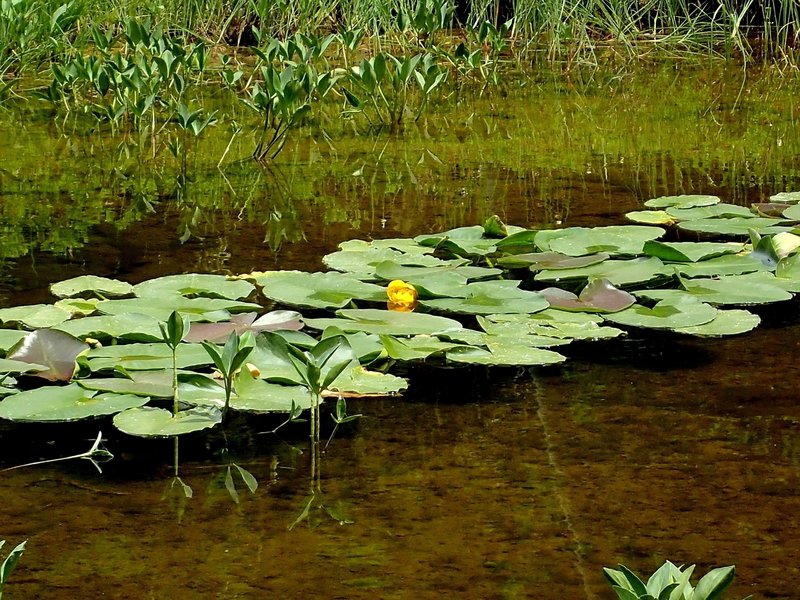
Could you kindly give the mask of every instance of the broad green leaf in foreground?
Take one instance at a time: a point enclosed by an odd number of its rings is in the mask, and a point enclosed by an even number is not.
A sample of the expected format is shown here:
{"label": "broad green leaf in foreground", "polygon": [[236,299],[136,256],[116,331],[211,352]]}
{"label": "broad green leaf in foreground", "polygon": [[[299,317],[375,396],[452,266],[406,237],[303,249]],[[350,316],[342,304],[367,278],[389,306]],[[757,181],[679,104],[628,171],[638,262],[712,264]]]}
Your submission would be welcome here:
{"label": "broad green leaf in foreground", "polygon": [[231,399],[230,408],[241,411],[266,413],[271,412],[290,413],[293,406],[304,409],[311,408],[312,398],[307,388],[301,385],[285,385],[270,383],[253,377],[247,369],[242,369],[235,379],[235,394]]}
{"label": "broad green leaf in foreground", "polygon": [[144,405],[149,399],[145,397],[122,394],[99,393],[82,388],[75,383],[65,386],[47,386],[17,393],[0,402],[0,418],[23,422],[54,422],[71,421],[117,413],[123,410]]}
{"label": "broad green leaf in foreground", "polygon": [[114,425],[121,431],[130,435],[145,437],[170,437],[194,432],[213,427],[222,422],[222,413],[219,408],[211,406],[198,406],[183,410],[174,415],[169,411],[161,408],[145,407],[132,408],[119,413],[113,419]]}

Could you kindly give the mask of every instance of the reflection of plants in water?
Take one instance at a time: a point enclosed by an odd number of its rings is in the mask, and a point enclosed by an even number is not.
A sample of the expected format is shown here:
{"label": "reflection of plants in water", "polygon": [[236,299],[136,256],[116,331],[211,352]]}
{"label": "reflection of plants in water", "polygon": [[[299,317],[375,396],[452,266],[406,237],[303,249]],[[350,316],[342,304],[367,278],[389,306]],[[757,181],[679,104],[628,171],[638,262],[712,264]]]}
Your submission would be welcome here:
{"label": "reflection of plants in water", "polygon": [[69,456],[37,461],[3,469],[3,471],[8,471],[21,468],[81,459],[87,460],[102,474],[102,470],[100,464],[107,462],[113,459],[113,454],[102,447],[102,432],[98,432],[97,437],[88,451]]}

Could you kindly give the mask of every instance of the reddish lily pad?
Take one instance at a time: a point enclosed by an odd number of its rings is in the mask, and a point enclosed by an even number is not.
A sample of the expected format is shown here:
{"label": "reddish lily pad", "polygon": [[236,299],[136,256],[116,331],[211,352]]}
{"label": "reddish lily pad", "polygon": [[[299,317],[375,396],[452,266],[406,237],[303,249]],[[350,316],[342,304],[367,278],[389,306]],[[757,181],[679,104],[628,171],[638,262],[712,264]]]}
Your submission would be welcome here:
{"label": "reddish lily pad", "polygon": [[547,288],[539,292],[549,302],[552,307],[568,311],[607,313],[617,312],[627,308],[635,303],[635,297],[629,293],[614,287],[606,278],[597,278],[591,280],[584,288],[578,296],[571,292],[555,287]]}

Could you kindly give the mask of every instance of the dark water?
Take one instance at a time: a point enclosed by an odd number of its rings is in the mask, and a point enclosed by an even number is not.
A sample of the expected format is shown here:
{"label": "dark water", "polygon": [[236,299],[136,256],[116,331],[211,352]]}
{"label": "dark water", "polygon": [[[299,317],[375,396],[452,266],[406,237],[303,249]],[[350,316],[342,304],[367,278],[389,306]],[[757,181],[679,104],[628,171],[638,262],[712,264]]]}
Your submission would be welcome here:
{"label": "dark water", "polygon": [[[0,425],[0,462],[4,466],[86,450],[101,427],[116,458],[99,474],[85,461],[0,473],[0,539],[31,541],[5,592],[10,600],[33,598],[612,598],[601,569],[621,562],[641,573],[650,573],[666,559],[696,566],[698,574],[718,565],[737,564],[737,577],[731,597],[796,598],[800,566],[800,407],[797,400],[798,304],[762,309],[763,327],[742,337],[716,341],[657,336],[569,347],[566,366],[543,370],[414,368],[404,397],[348,402],[348,409],[365,417],[335,436],[319,464],[319,489],[306,518],[294,527],[312,484],[309,451],[303,427],[261,436],[276,423],[245,419],[231,426],[229,456],[224,457],[220,433],[182,440],[179,477],[194,490],[187,500],[173,484],[173,444],[133,442],[104,422],[64,429]],[[0,124],[0,201],[5,256],[0,281],[4,306],[50,300],[47,284],[85,272],[136,281],[163,274],[190,271],[233,272],[279,268],[320,269],[320,257],[345,239],[408,236],[476,222],[495,212],[509,223],[532,226],[620,224],[644,199],[668,193],[713,193],[742,204],[800,186],[793,91],[787,82],[779,93],[767,75],[743,88],[733,75],[701,73],[681,80],[667,70],[575,89],[559,81],[518,96],[445,108],[426,125],[395,138],[334,137],[334,149],[311,137],[287,149],[276,168],[266,171],[246,162],[228,164],[222,178],[215,166],[228,137],[212,138],[197,159],[188,189],[174,191],[169,165],[118,161],[117,142],[89,136],[70,137],[31,123],[19,137],[14,120]],[[222,482],[230,460],[250,470],[261,484],[252,496],[238,480],[240,504],[233,503]],[[118,162],[127,174],[113,175]]]}

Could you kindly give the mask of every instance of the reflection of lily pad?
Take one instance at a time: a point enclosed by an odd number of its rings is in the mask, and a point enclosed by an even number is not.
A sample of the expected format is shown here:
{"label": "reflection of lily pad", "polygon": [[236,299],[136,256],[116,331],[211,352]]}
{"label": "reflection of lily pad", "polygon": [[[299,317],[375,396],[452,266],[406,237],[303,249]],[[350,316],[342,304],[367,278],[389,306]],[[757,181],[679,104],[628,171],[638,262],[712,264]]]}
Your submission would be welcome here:
{"label": "reflection of lily pad", "polygon": [[423,305],[433,309],[466,314],[519,313],[533,313],[548,307],[548,302],[539,293],[518,289],[519,281],[498,280],[497,281],[477,282],[464,286],[465,298],[444,298],[421,301]]}
{"label": "reflection of lily pad", "polygon": [[267,298],[286,305],[316,308],[342,308],[354,300],[386,301],[386,292],[384,288],[370,283],[363,282],[355,278],[338,272],[316,273],[309,273],[298,271],[271,271],[261,275],[255,279],[263,287],[262,292]]}
{"label": "reflection of lily pad", "polygon": [[170,437],[198,431],[209,428],[221,423],[222,417],[221,412],[218,408],[210,406],[199,406],[180,411],[174,416],[170,411],[160,408],[146,407],[132,408],[119,413],[113,419],[114,425],[121,431],[130,435],[145,437]]}
{"label": "reflection of lily pad", "polygon": [[578,296],[569,291],[551,287],[540,291],[541,295],[555,308],[567,311],[605,312],[616,312],[624,309],[635,303],[635,298],[627,292],[616,288],[606,279],[600,278],[590,280]]}
{"label": "reflection of lily pad", "polygon": [[47,386],[17,393],[0,402],[0,418],[23,422],[56,422],[71,421],[105,415],[114,414],[127,409],[144,405],[149,399],[137,396],[122,394],[100,394],[85,389],[74,383],[63,387]]}
{"label": "reflection of lily pad", "polygon": [[662,329],[672,329],[698,326],[709,322],[715,318],[717,310],[711,306],[693,297],[680,296],[676,298],[671,298],[660,301],[652,308],[636,305],[622,311],[603,316],[609,321],[626,326]]}

